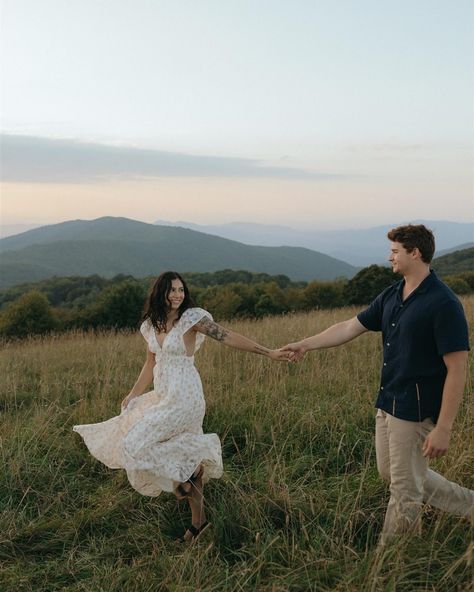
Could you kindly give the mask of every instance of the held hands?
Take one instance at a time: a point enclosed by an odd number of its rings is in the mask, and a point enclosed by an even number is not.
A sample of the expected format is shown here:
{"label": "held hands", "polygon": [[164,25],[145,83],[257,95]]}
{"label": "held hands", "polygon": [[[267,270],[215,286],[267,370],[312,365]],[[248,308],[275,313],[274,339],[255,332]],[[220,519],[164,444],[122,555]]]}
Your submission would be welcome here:
{"label": "held hands", "polygon": [[269,358],[275,361],[279,361],[286,362],[290,361],[289,354],[289,353],[284,351],[281,347],[280,349],[270,350],[268,354]]}
{"label": "held hands", "polygon": [[306,350],[300,342],[289,344],[279,349],[271,350],[268,355],[271,359],[275,361],[292,362],[297,362],[302,359],[302,358],[306,352]]}
{"label": "held hands", "polygon": [[425,439],[422,450],[424,456],[431,459],[438,458],[444,455],[448,449],[451,433],[449,429],[440,426],[436,426]]}
{"label": "held hands", "polygon": [[307,350],[304,346],[302,341],[296,342],[288,344],[279,350],[286,353],[288,357],[288,361],[297,362],[301,360],[304,356]]}

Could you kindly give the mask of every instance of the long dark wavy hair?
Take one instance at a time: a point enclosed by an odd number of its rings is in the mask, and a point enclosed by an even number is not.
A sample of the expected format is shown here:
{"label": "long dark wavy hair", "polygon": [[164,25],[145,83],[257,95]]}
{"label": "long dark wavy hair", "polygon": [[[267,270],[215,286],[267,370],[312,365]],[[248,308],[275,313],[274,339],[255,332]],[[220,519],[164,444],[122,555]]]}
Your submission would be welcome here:
{"label": "long dark wavy hair", "polygon": [[168,271],[161,274],[154,283],[147,297],[144,308],[142,320],[150,319],[153,326],[159,332],[166,332],[167,326],[167,315],[170,309],[170,306],[167,300],[169,294],[172,286],[172,281],[177,279],[182,282],[184,289],[184,299],[178,310],[178,319],[182,316],[183,312],[187,309],[194,306],[194,304],[185,281],[178,272]]}

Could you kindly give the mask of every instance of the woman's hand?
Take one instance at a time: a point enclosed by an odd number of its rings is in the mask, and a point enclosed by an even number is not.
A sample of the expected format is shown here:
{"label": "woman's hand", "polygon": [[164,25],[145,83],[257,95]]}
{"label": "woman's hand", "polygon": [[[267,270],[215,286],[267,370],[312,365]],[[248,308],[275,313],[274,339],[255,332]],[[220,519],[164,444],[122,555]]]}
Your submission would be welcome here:
{"label": "woman's hand", "polygon": [[121,404],[121,408],[123,412],[127,407],[131,400],[139,396],[131,393],[129,393],[123,400]]}

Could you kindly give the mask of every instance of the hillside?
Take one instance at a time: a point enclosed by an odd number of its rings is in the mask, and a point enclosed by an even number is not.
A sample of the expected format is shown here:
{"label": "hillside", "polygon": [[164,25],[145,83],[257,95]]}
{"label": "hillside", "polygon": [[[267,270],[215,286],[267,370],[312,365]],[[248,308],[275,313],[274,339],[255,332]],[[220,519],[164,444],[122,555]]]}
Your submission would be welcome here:
{"label": "hillside", "polygon": [[5,288],[16,284],[56,276],[98,274],[108,278],[120,273],[142,277],[156,274],[165,269],[175,269],[185,272],[201,272],[225,269],[242,269],[274,275],[283,274],[295,280],[332,279],[339,277],[352,277],[358,270],[349,264],[321,253],[298,247],[266,247],[252,246],[183,228],[158,226],[121,218],[105,217],[90,221],[77,220],[39,228],[0,240],[2,259],[0,264],[1,280],[0,287]]}
{"label": "hillside", "polygon": [[[201,225],[188,222],[174,222],[157,221],[156,224],[182,227],[254,245],[276,246],[283,245],[304,247],[324,253],[357,266],[363,267],[372,264],[383,264],[387,261],[389,246],[386,235],[392,227],[410,222],[406,220],[396,220],[391,224],[365,228],[352,228],[328,230],[299,230],[287,226],[237,222],[227,224]],[[441,256],[449,252],[474,246],[474,223],[470,222],[461,223],[457,222],[434,220],[412,220],[411,223],[422,223],[435,232],[437,253]],[[317,221],[312,222],[317,226]]]}
{"label": "hillside", "polygon": [[448,254],[467,249],[472,248],[474,247],[474,242],[469,242],[467,243],[459,244],[456,246],[451,248],[440,250],[436,250],[437,257],[441,257]]}
{"label": "hillside", "polygon": [[450,275],[466,271],[474,271],[474,247],[458,250],[434,259],[433,262],[433,266],[439,275]]}

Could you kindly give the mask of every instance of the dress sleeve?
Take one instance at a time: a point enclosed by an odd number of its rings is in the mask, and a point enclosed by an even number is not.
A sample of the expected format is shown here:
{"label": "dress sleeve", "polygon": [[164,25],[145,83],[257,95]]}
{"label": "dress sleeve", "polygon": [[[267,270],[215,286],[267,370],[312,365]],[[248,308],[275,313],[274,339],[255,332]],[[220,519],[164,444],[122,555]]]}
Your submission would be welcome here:
{"label": "dress sleeve", "polygon": [[[181,332],[183,335],[188,331],[196,324],[204,318],[213,319],[212,315],[207,311],[201,308],[195,307],[186,310],[183,314],[181,318],[179,323]],[[205,335],[199,332],[196,332],[195,352],[199,349],[205,339]]]}
{"label": "dress sleeve", "polygon": [[140,327],[140,332],[146,341],[151,352],[156,353],[154,348],[153,331],[153,327],[149,319],[145,319],[147,320],[143,321]]}

